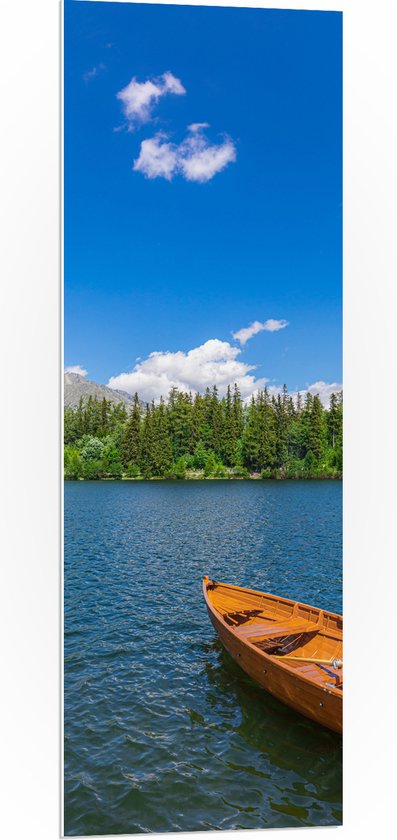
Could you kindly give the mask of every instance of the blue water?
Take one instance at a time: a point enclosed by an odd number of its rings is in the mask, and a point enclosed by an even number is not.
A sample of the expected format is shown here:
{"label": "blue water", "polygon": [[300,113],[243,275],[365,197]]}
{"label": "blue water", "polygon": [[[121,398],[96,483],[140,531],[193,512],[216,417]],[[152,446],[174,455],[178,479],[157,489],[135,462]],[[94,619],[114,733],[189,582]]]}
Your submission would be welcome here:
{"label": "blue water", "polygon": [[201,580],[203,575],[304,601],[332,611],[342,612],[341,541],[341,483],[336,481],[243,481],[159,482],[78,482],[65,484],[65,833],[71,835],[256,828],[339,824],[341,820],[341,739],[282,705],[254,684],[229,657],[216,638],[203,603]]}

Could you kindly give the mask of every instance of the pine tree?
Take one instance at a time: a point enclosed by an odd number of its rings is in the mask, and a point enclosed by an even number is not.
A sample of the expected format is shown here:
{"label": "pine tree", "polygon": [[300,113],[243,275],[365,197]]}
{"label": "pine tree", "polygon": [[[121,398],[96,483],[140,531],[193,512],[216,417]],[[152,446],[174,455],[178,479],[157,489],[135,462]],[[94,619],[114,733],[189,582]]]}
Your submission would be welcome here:
{"label": "pine tree", "polygon": [[126,424],[122,442],[122,458],[124,465],[133,464],[137,465],[140,463],[141,449],[141,412],[139,398],[135,392],[132,410],[129,418]]}
{"label": "pine tree", "polygon": [[91,394],[88,398],[84,413],[84,434],[94,435],[93,426],[93,400]]}
{"label": "pine tree", "polygon": [[341,432],[342,426],[342,402],[336,393],[332,393],[330,399],[330,406],[327,417],[328,434],[329,442],[333,449],[335,449],[336,441]]}
{"label": "pine tree", "polygon": [[168,412],[170,432],[173,446],[173,454],[175,460],[190,453],[192,433],[192,422],[193,408],[191,394],[179,392],[177,388],[172,388],[169,397]]}
{"label": "pine tree", "polygon": [[203,397],[198,393],[196,393],[194,399],[192,407],[191,435],[189,445],[189,451],[194,452],[199,441],[203,439],[204,409]]}
{"label": "pine tree", "polygon": [[140,467],[142,475],[146,478],[150,478],[153,474],[153,463],[152,459],[153,445],[153,419],[151,406],[147,404],[146,409],[146,413],[143,421],[141,437],[140,462]]}
{"label": "pine tree", "polygon": [[243,411],[241,395],[236,382],[234,386],[233,401],[233,411],[234,417],[236,438],[238,439],[241,438],[243,431]]}
{"label": "pine tree", "polygon": [[92,403],[92,424],[91,426],[92,430],[92,434],[97,437],[101,436],[102,432],[101,427],[101,405],[97,398],[95,397]]}
{"label": "pine tree", "polygon": [[276,462],[278,466],[283,468],[286,466],[288,459],[288,449],[287,445],[288,437],[288,428],[289,424],[288,419],[287,401],[286,386],[284,386],[282,398],[278,393],[277,399],[273,397],[272,404],[273,404],[275,419],[276,447]]}
{"label": "pine tree", "polygon": [[77,412],[73,411],[72,407],[67,407],[64,413],[64,441],[65,445],[70,445],[75,443],[79,436],[78,432],[76,428],[77,422]]}
{"label": "pine tree", "polygon": [[308,444],[308,451],[312,452],[316,460],[317,465],[320,465],[324,457],[326,429],[324,419],[324,412],[322,404],[318,395],[314,395],[310,414]]}
{"label": "pine tree", "polygon": [[81,396],[79,402],[76,412],[76,433],[78,438],[82,437],[85,431],[84,426],[84,410],[83,399]]}
{"label": "pine tree", "polygon": [[194,453],[194,469],[204,469],[206,462],[207,451],[204,444],[202,440],[199,440],[195,448]]}
{"label": "pine tree", "polygon": [[261,470],[274,466],[276,455],[276,443],[275,416],[270,404],[269,394],[267,388],[263,392],[259,393],[256,402],[257,407],[258,437],[258,467]]}
{"label": "pine tree", "polygon": [[163,399],[161,397],[160,404],[156,407],[152,406],[152,417],[153,421],[152,436],[151,468],[154,475],[162,477],[168,473],[171,467],[172,461],[172,445],[169,430],[169,423]]}
{"label": "pine tree", "polygon": [[247,420],[244,429],[242,439],[242,448],[244,464],[250,471],[257,471],[259,468],[259,422],[257,405],[253,395],[248,412]]}
{"label": "pine tree", "polygon": [[221,457],[221,451],[223,435],[223,420],[222,409],[218,397],[218,391],[217,386],[214,386],[212,391],[211,402],[210,425],[212,434],[211,435],[212,449],[217,457]]}
{"label": "pine tree", "polygon": [[101,403],[100,416],[100,432],[101,436],[107,436],[109,429],[109,418],[110,404],[104,397]]}
{"label": "pine tree", "polygon": [[221,452],[224,463],[228,466],[233,466],[236,448],[237,438],[236,418],[231,393],[230,384],[227,388],[227,393],[226,398],[223,402],[223,420]]}

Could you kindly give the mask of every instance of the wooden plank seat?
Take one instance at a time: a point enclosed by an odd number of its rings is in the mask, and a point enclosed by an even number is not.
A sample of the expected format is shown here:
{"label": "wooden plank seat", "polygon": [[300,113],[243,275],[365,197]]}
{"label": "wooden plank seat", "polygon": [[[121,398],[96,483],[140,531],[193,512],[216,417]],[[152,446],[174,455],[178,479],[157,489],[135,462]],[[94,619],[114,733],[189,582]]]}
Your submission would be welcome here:
{"label": "wooden plank seat", "polygon": [[233,627],[233,632],[240,638],[247,640],[258,637],[275,638],[301,634],[317,632],[322,626],[322,612],[317,622],[295,618],[288,620],[277,622],[265,622],[260,624],[256,623],[255,624]]}

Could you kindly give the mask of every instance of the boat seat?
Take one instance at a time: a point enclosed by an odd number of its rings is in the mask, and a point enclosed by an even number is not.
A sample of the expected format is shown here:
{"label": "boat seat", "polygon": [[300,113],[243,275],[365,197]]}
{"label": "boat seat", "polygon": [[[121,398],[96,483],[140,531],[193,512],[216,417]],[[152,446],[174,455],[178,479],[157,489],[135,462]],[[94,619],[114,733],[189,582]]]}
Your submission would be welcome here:
{"label": "boat seat", "polygon": [[300,621],[295,619],[290,622],[286,621],[282,623],[270,623],[245,625],[233,628],[233,632],[240,638],[248,640],[255,637],[277,638],[289,635],[295,635],[305,633],[310,633],[318,631],[322,625],[322,622]]}

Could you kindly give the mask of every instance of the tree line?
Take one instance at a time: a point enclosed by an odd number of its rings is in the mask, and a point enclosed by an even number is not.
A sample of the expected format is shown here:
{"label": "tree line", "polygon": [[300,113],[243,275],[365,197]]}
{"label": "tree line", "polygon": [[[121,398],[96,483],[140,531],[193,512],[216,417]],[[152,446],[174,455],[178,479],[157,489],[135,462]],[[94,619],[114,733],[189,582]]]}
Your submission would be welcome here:
{"label": "tree line", "polygon": [[131,407],[89,397],[86,403],[81,399],[77,409],[66,408],[64,416],[65,459],[65,479],[123,478],[217,478],[228,477],[295,478],[342,477],[342,393],[331,394],[329,409],[324,408],[318,395],[289,396],[286,385],[278,396],[270,395],[266,387],[252,397],[249,404],[245,405],[236,384],[233,389],[229,386],[225,397],[220,398],[216,386],[202,394],[193,394],[172,388],[166,401],[143,404],[136,393]]}

